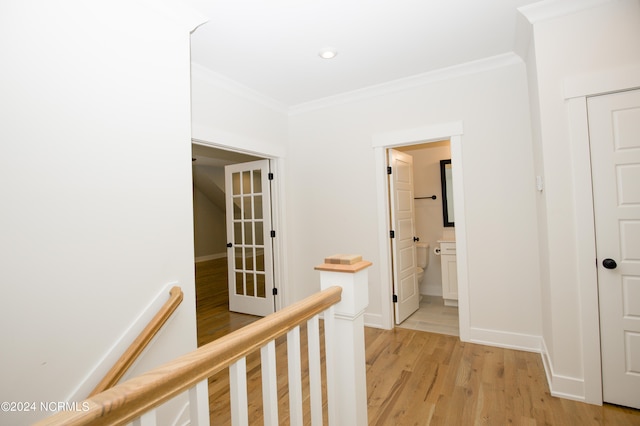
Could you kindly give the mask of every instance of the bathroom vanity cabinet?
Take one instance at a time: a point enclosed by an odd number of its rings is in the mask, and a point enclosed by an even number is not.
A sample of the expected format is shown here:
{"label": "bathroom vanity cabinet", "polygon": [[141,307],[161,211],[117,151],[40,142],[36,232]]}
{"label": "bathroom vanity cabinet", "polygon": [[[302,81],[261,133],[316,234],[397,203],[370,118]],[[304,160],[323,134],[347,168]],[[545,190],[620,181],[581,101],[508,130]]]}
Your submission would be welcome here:
{"label": "bathroom vanity cabinet", "polygon": [[447,306],[458,306],[457,266],[456,257],[456,245],[455,241],[440,241],[442,278],[442,285],[444,304]]}

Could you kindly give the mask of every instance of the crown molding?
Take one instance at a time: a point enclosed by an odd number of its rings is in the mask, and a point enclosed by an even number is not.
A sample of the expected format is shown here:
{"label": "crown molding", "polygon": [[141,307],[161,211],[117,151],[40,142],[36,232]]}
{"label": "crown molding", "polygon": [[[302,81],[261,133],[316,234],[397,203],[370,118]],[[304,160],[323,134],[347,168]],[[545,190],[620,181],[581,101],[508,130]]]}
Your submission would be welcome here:
{"label": "crown molding", "polygon": [[545,0],[539,2],[524,6],[517,9],[532,24],[568,15],[605,4],[617,0]]}
{"label": "crown molding", "polygon": [[452,79],[513,65],[523,63],[522,58],[512,52],[502,54],[428,72],[352,91],[307,102],[289,107],[275,100],[237,82],[227,77],[221,75],[198,63],[192,61],[192,73],[204,78],[208,83],[287,115],[291,116],[326,108],[381,96],[411,89],[440,81]]}
{"label": "crown molding", "polygon": [[511,65],[524,63],[517,54],[510,52],[462,64],[404,78],[328,97],[292,106],[288,110],[289,116],[367,99],[412,89],[432,83],[478,73]]}
{"label": "crown molding", "polygon": [[262,105],[283,114],[287,115],[287,107],[282,103],[231,79],[215,72],[205,66],[193,61],[191,62],[192,74],[196,74],[212,85],[227,91],[233,94]]}

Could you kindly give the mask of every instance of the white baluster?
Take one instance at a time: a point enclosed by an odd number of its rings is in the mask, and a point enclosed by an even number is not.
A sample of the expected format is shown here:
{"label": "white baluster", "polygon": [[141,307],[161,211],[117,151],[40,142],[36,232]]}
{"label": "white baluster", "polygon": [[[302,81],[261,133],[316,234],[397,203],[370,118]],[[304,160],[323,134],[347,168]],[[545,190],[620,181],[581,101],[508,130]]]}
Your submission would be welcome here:
{"label": "white baluster", "polygon": [[157,410],[153,409],[143,414],[138,418],[132,421],[132,425],[135,426],[156,426],[156,411]]}
{"label": "white baluster", "polygon": [[300,329],[298,326],[287,333],[287,353],[289,388],[290,422],[291,426],[303,424],[302,394],[301,364],[300,345]]}
{"label": "white baluster", "polygon": [[190,425],[195,426],[209,426],[210,424],[208,384],[208,380],[206,379],[200,382],[189,390],[189,401],[190,421]]}
{"label": "white baluster", "polygon": [[271,341],[266,345],[261,348],[262,391],[263,395],[263,404],[264,426],[278,426],[278,402],[277,385],[276,362],[276,349],[275,341]]}
{"label": "white baluster", "polygon": [[[328,262],[315,268],[320,271],[321,285],[322,290],[334,286],[340,286],[343,290],[340,303],[334,305],[335,313],[335,331],[333,343],[333,360],[335,367],[333,374],[335,381],[336,420],[341,424],[353,426],[367,426],[367,399],[364,336],[364,311],[368,304],[368,268],[372,263],[365,261],[359,261],[352,264],[337,264]],[[346,260],[357,256],[345,256]]]}
{"label": "white baluster", "polygon": [[308,357],[309,363],[309,379],[310,393],[311,425],[323,425],[322,400],[321,375],[320,346],[319,317],[317,314],[307,322]]}
{"label": "white baluster", "polygon": [[243,357],[229,367],[230,385],[231,418],[233,426],[248,426],[248,408],[246,376],[246,358]]}
{"label": "white baluster", "polygon": [[325,349],[326,382],[327,392],[328,418],[328,425],[338,425],[337,416],[337,410],[338,404],[336,399],[337,395],[336,388],[336,369],[334,360],[336,355],[335,346],[335,308],[332,306],[324,312],[324,327]]}

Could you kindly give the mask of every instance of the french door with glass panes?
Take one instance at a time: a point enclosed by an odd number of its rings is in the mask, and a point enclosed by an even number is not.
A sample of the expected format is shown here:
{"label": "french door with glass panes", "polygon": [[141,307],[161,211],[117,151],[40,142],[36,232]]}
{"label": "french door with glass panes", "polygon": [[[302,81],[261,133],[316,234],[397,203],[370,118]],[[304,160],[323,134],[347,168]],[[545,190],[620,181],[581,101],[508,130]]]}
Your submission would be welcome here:
{"label": "french door with glass panes", "polygon": [[274,312],[274,292],[272,250],[271,199],[269,174],[270,164],[268,159],[225,166],[225,181],[228,267],[229,309],[234,312],[263,316]]}

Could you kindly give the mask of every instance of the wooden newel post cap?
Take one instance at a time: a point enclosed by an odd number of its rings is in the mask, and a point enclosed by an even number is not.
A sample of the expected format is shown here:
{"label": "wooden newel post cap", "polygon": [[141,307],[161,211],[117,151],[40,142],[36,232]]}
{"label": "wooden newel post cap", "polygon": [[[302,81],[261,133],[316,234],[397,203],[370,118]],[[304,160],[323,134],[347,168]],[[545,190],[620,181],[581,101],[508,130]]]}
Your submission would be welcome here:
{"label": "wooden newel post cap", "polygon": [[329,256],[324,259],[324,264],[316,266],[315,270],[323,271],[340,272],[355,273],[372,265],[371,262],[362,260],[362,255],[336,254],[335,255]]}

